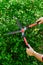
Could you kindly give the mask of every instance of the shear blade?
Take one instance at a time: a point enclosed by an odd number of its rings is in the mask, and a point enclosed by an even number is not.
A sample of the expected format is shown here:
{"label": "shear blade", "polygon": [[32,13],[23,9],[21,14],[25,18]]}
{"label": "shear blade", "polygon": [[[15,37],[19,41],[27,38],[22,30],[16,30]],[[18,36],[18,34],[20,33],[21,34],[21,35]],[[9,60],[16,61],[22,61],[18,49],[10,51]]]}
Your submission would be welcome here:
{"label": "shear blade", "polygon": [[16,20],[17,24],[20,28],[21,30],[22,28],[22,26],[19,21],[17,17],[14,16],[14,17]]}
{"label": "shear blade", "polygon": [[21,31],[22,30],[18,31],[6,33],[6,35],[13,34],[20,33]]}

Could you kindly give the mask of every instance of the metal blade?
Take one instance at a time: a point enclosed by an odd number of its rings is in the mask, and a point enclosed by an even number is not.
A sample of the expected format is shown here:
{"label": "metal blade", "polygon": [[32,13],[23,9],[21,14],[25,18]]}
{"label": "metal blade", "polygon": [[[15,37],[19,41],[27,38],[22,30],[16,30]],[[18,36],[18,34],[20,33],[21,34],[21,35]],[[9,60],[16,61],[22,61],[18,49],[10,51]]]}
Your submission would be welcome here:
{"label": "metal blade", "polygon": [[22,32],[21,31],[20,29],[19,31],[11,32],[5,34],[5,35],[14,34]]}
{"label": "metal blade", "polygon": [[21,28],[19,29],[22,29],[22,26],[19,21],[17,17],[14,16],[14,17],[16,20],[17,25]]}

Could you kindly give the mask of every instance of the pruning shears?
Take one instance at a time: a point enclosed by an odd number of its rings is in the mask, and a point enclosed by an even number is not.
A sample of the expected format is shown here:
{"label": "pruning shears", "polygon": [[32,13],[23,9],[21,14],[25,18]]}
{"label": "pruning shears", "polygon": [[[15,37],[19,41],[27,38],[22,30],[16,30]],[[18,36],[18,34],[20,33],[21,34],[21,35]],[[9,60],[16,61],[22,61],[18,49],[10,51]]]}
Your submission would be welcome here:
{"label": "pruning shears", "polygon": [[[31,28],[39,24],[42,24],[40,23],[42,22],[38,21],[28,26],[24,27],[23,28],[19,21],[17,17],[14,16],[15,20],[16,20],[17,24],[20,28],[21,29],[14,32],[10,32],[6,34],[8,35],[11,34],[22,33],[22,36],[26,46],[29,50],[30,47],[31,49],[33,48],[29,45],[25,36],[25,31],[29,28]],[[38,59],[38,60],[43,61],[43,55],[36,52],[35,52],[33,56],[34,56]],[[36,54],[37,55],[35,55],[35,54]]]}

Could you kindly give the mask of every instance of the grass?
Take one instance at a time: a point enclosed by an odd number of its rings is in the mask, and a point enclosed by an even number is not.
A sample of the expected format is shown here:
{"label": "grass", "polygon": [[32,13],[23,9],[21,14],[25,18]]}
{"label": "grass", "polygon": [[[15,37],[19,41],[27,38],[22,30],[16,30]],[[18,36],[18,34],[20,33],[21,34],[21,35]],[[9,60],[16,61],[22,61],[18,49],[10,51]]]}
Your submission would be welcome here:
{"label": "grass", "polygon": [[[43,0],[41,1],[42,0],[37,1],[39,0],[0,0],[0,65],[43,65],[43,63],[39,62],[36,58],[28,56],[27,56],[26,52],[26,48],[23,40],[21,34],[11,35],[5,35],[7,36],[3,35],[8,32],[18,30],[19,29],[18,25],[17,25],[15,20],[14,17],[15,16],[19,19],[20,23],[24,26],[26,26],[30,24],[35,22],[38,18],[43,16]],[[31,29],[28,29],[26,32],[26,36],[29,43],[36,51],[42,53],[43,52],[42,48],[43,49],[42,45],[43,46],[42,42],[43,44],[43,37],[42,33],[39,33],[43,31],[43,25],[39,25]]]}

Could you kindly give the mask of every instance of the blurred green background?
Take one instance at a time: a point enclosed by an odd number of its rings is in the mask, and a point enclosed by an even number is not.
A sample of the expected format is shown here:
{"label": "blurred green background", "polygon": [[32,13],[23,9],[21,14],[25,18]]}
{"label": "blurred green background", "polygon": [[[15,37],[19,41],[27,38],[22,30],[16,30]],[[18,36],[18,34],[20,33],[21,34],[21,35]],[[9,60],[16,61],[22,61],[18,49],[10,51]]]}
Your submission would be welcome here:
{"label": "blurred green background", "polygon": [[[19,34],[11,35],[3,35],[6,33],[12,31],[18,30],[19,28],[17,25],[15,20],[14,17],[15,15],[17,17],[23,26],[26,26],[30,24],[35,23],[35,21],[39,18],[43,16],[43,0],[0,0],[0,65],[43,65],[43,63],[39,61],[35,58],[33,57],[27,56],[26,51],[26,47],[22,38],[21,34],[17,33]],[[34,49],[34,50],[38,52],[43,53],[43,25],[39,25],[34,27],[30,29],[29,29],[24,33],[26,33],[26,37],[29,43]]]}

